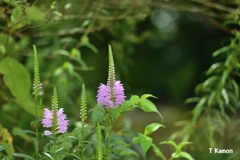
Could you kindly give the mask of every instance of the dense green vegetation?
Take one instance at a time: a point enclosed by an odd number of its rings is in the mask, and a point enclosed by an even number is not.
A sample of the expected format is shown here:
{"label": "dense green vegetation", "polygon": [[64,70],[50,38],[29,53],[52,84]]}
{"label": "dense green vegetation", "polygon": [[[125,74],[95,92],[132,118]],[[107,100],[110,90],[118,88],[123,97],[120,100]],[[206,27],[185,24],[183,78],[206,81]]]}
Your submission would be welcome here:
{"label": "dense green vegetation", "polygon": [[[231,1],[173,0],[166,1],[156,0],[115,1],[67,0],[56,1],[48,0],[37,1],[29,0],[0,0],[0,159],[120,159],[191,159],[213,159],[230,160],[239,158],[239,94],[240,44],[239,19],[240,13],[238,0]],[[210,153],[209,148],[214,148],[233,150],[230,154]],[[105,100],[109,98],[107,104],[100,100],[101,94],[105,94]],[[121,84],[125,88],[123,97]],[[64,128],[67,122],[67,133]],[[51,126],[47,127],[50,120]],[[50,135],[43,134],[52,132]]]}

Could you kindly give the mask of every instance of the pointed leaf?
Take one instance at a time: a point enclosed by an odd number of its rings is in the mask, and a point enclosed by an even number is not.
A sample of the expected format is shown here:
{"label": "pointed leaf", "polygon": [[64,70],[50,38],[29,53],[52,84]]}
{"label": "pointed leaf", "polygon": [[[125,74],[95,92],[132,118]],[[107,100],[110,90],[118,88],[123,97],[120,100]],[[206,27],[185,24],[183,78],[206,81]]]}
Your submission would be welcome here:
{"label": "pointed leaf", "polygon": [[155,155],[163,159],[164,160],[166,160],[166,158],[159,148],[154,144],[152,144],[153,152],[154,150]]}
{"label": "pointed leaf", "polygon": [[7,57],[3,59],[0,64],[0,73],[4,74],[3,75],[3,79],[5,83],[13,95],[14,96],[17,98],[23,98],[25,97],[29,94],[31,86],[30,75],[26,68],[20,63],[14,59],[10,57]]}
{"label": "pointed leaf", "polygon": [[215,57],[221,54],[226,52],[227,51],[231,49],[231,46],[226,46],[224,47],[223,47],[219,49],[213,53],[213,57]]}
{"label": "pointed leaf", "polygon": [[234,93],[238,99],[239,96],[239,89],[238,85],[235,80],[231,80],[232,85],[234,89]]}
{"label": "pointed leaf", "polygon": [[152,138],[147,136],[140,133],[138,133],[139,139],[139,141],[140,145],[143,150],[143,151],[146,156],[146,153],[151,146],[152,144],[152,140],[153,142]]}
{"label": "pointed leaf", "polygon": [[202,97],[200,101],[198,102],[193,111],[193,121],[196,121],[198,117],[201,113],[204,108],[203,108],[205,103],[207,99],[206,97]]}
{"label": "pointed leaf", "polygon": [[55,160],[53,158],[49,153],[45,152],[44,151],[44,155],[45,155],[52,160]]}
{"label": "pointed leaf", "polygon": [[13,153],[12,155],[16,157],[22,157],[23,158],[35,160],[34,158],[28,155],[20,153]]}
{"label": "pointed leaf", "polygon": [[226,104],[229,104],[229,98],[227,92],[225,88],[224,87],[221,91],[221,93],[223,97]]}
{"label": "pointed leaf", "polygon": [[176,149],[178,148],[177,144],[173,141],[164,141],[159,144],[168,144],[172,146]]}
{"label": "pointed leaf", "polygon": [[122,148],[119,153],[120,156],[124,156],[127,157],[128,155],[128,157],[132,155],[139,158],[139,156],[137,152],[129,148]]}
{"label": "pointed leaf", "polygon": [[157,129],[161,127],[165,127],[165,126],[159,123],[154,123],[147,125],[145,128],[144,135],[146,135],[151,134],[151,133],[156,131]]}
{"label": "pointed leaf", "polygon": [[219,76],[212,76],[210,77],[203,82],[202,87],[207,88],[205,87],[213,86],[213,84],[218,84],[215,82],[219,81]]}
{"label": "pointed leaf", "polygon": [[150,94],[145,94],[141,96],[141,100],[142,100],[146,99],[150,97],[154,98],[158,98]]}
{"label": "pointed leaf", "polygon": [[210,75],[211,73],[215,73],[215,71],[219,68],[224,67],[224,64],[222,62],[218,62],[213,64],[212,64],[210,68],[206,71],[206,75]]}
{"label": "pointed leaf", "polygon": [[137,107],[145,111],[146,112],[154,112],[158,114],[161,118],[162,119],[163,119],[162,115],[160,113],[154,103],[153,104],[150,100],[146,99],[143,99],[145,100],[141,100],[140,103]]}
{"label": "pointed leaf", "polygon": [[194,160],[194,159],[189,153],[185,152],[181,151],[183,152],[181,152],[178,154],[180,158],[181,157],[186,158],[188,160]]}
{"label": "pointed leaf", "polygon": [[184,141],[178,144],[178,148],[180,149],[184,146],[189,144],[193,144],[190,142]]}

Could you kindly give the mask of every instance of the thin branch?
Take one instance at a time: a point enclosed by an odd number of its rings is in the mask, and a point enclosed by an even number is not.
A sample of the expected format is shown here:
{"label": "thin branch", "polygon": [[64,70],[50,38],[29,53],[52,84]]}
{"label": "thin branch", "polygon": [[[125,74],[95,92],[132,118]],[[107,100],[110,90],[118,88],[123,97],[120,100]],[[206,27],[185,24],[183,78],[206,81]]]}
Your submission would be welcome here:
{"label": "thin branch", "polygon": [[208,1],[204,0],[192,0],[192,1],[203,5],[208,7],[213,8],[218,10],[223,11],[234,14],[240,14],[240,10],[231,8],[221,5],[221,4]]}

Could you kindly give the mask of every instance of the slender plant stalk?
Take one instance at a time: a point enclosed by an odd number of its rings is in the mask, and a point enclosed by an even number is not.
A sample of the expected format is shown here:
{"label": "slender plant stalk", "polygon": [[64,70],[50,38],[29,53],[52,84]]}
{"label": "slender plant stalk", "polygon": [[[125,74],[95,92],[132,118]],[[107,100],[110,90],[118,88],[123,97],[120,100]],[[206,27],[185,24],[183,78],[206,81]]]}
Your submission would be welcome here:
{"label": "slender plant stalk", "polygon": [[102,140],[101,127],[99,123],[98,122],[97,129],[97,158],[98,160],[102,160],[103,155],[102,152]]}
{"label": "slender plant stalk", "polygon": [[54,138],[53,145],[53,156],[54,160],[56,159],[56,145],[57,137],[56,133],[53,133]]}
{"label": "slender plant stalk", "polygon": [[112,111],[116,108],[120,106],[124,101],[125,97],[124,93],[124,89],[120,81],[116,81],[115,78],[115,72],[114,61],[111,47],[110,45],[108,46],[109,52],[109,71],[107,85],[101,84],[99,88],[97,98],[98,104],[103,105],[106,109],[106,115],[105,124],[107,129],[106,138],[106,148],[107,146],[106,158],[110,160],[112,156],[112,147],[111,140],[112,128],[117,117],[116,114],[112,114]]}
{"label": "slender plant stalk", "polygon": [[52,132],[54,137],[53,144],[53,154],[54,160],[56,160],[56,145],[57,141],[58,125],[57,113],[58,109],[58,102],[57,91],[56,87],[54,87],[52,99],[52,108],[53,114],[52,125],[53,123]]}
{"label": "slender plant stalk", "polygon": [[35,150],[36,154],[35,152],[36,156],[36,160],[38,160],[39,147],[38,149],[39,145],[39,141],[38,126],[38,115],[37,117],[38,113],[38,99],[35,100],[36,109],[36,113],[35,111],[36,117],[35,121],[36,129],[36,139]]}
{"label": "slender plant stalk", "polygon": [[82,160],[84,157],[84,147],[85,137],[84,139],[85,135],[85,121],[87,117],[87,110],[86,99],[85,86],[86,85],[82,84],[82,88],[81,101],[80,112],[80,116],[82,123],[82,130],[81,128],[82,139],[78,141],[80,142],[78,143],[81,143],[81,148],[80,155]]}
{"label": "slender plant stalk", "polygon": [[111,160],[110,159],[112,147],[111,149],[111,139],[112,125],[113,125],[112,122],[111,113],[111,109],[108,109],[107,112],[107,133],[106,137],[107,141],[107,156],[106,154],[107,159]]}
{"label": "slender plant stalk", "polygon": [[84,157],[84,140],[85,142],[84,135],[85,137],[84,132],[85,132],[84,129],[85,128],[84,125],[86,124],[82,123],[82,133],[81,131],[82,135],[81,146],[81,154],[80,155],[82,160]]}
{"label": "slender plant stalk", "polygon": [[40,95],[42,95],[42,84],[40,82],[39,66],[38,61],[37,50],[35,45],[33,45],[34,55],[34,76],[33,87],[33,91],[35,103],[35,127],[36,137],[35,152],[35,156],[36,160],[38,160],[39,150],[39,140],[38,123],[39,119],[38,118],[38,111],[41,99],[40,101],[39,96]]}

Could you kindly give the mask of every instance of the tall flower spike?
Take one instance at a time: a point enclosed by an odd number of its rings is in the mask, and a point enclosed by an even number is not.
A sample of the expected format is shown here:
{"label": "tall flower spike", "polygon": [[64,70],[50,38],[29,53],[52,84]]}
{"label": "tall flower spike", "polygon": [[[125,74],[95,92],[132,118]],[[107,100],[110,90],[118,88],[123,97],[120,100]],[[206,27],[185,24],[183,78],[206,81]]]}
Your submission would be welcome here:
{"label": "tall flower spike", "polygon": [[58,133],[65,133],[67,130],[67,128],[69,121],[64,113],[63,114],[64,110],[63,108],[58,109],[58,103],[57,90],[55,87],[53,91],[52,102],[52,110],[50,110],[46,108],[44,108],[44,116],[42,120],[43,127],[49,128],[52,127],[52,131],[46,130],[45,132],[44,130],[44,135],[49,135],[53,134],[55,135]]}
{"label": "tall flower spike", "polygon": [[108,45],[109,55],[109,71],[108,78],[108,82],[107,82],[110,87],[113,88],[114,86],[113,87],[115,80],[115,72],[114,61],[111,47],[112,46]]}
{"label": "tall flower spike", "polygon": [[86,99],[85,86],[86,85],[82,84],[82,89],[81,100],[80,113],[80,117],[83,123],[84,123],[87,117],[87,110]]}
{"label": "tall flower spike", "polygon": [[42,87],[42,85],[40,81],[39,65],[38,61],[38,57],[37,50],[35,45],[33,45],[34,55],[34,74],[33,87],[33,91],[34,97],[36,100],[38,96],[43,94]]}
{"label": "tall flower spike", "polygon": [[123,86],[120,81],[116,81],[115,78],[115,72],[113,56],[111,47],[109,44],[109,73],[108,78],[107,85],[101,84],[100,85],[98,90],[97,99],[98,104],[102,105],[106,108],[114,108],[118,107],[123,103],[125,99],[124,90]]}

